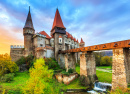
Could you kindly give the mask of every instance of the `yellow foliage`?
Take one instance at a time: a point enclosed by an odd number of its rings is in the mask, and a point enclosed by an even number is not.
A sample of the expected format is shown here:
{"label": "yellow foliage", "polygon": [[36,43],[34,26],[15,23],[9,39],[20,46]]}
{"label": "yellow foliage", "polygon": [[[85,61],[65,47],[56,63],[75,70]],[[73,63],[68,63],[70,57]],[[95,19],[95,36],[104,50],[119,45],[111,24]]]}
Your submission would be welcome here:
{"label": "yellow foliage", "polygon": [[5,88],[2,93],[3,94],[5,94]]}
{"label": "yellow foliage", "polygon": [[13,72],[15,72],[19,70],[18,65],[17,67],[16,63],[11,61],[11,57],[6,53],[7,54],[2,55],[4,54],[0,54],[0,75],[2,75],[8,71],[12,73]]}
{"label": "yellow foliage", "polygon": [[48,70],[48,68],[49,67],[45,66],[45,62],[44,59],[40,58],[42,59],[37,59],[35,63],[34,64],[34,68],[32,68],[29,70],[30,74],[30,78],[29,79],[26,83],[26,85],[23,89],[23,93],[26,94],[44,94],[45,93],[44,90],[46,82],[50,79],[52,79],[53,74],[53,70]]}

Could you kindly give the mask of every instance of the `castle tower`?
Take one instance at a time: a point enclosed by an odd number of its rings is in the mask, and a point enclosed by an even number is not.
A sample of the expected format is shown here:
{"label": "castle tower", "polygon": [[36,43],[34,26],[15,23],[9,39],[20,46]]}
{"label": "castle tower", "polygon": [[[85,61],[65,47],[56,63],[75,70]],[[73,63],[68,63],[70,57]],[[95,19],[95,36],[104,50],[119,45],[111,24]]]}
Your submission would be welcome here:
{"label": "castle tower", "polygon": [[85,43],[81,37],[81,40],[79,44],[79,48],[86,46],[85,45]]}
{"label": "castle tower", "polygon": [[64,41],[65,39],[64,35],[66,35],[66,30],[65,32],[66,28],[64,26],[59,12],[58,9],[56,11],[54,20],[51,32],[51,36],[54,36],[54,48],[55,58],[58,62],[58,52],[61,50],[65,50],[65,45]]}
{"label": "castle tower", "polygon": [[28,15],[26,20],[25,25],[23,29],[24,41],[24,46],[25,50],[24,55],[27,56],[31,54],[33,54],[33,42],[32,38],[35,32],[35,29],[34,29],[32,20],[30,11],[30,7],[29,5],[29,10]]}

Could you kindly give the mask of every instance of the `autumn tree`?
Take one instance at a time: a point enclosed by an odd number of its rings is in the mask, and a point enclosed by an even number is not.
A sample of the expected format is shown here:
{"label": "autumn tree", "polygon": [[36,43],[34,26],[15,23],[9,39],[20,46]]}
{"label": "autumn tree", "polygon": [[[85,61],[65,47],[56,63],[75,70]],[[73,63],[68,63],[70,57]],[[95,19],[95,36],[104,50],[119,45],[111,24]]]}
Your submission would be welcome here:
{"label": "autumn tree", "polygon": [[12,61],[10,56],[6,53],[7,54],[0,54],[0,76],[2,76],[4,74],[9,73],[13,73],[19,70],[19,69],[15,62]]}

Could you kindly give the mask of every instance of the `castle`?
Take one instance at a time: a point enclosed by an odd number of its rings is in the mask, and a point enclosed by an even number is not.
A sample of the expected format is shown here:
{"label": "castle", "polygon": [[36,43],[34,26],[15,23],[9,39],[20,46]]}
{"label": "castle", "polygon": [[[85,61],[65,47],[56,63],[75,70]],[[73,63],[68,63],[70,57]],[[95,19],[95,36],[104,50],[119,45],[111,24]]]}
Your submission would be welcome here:
{"label": "castle", "polygon": [[[28,15],[26,20],[25,25],[23,28],[24,44],[24,46],[18,45],[11,45],[10,48],[10,55],[12,59],[12,61],[17,61],[21,56],[25,56],[25,57],[31,54],[35,56],[37,58],[48,58],[52,57],[58,60],[58,52],[62,50],[74,49],[75,48],[84,47],[85,43],[81,37],[81,41],[79,44],[78,39],[74,38],[69,32],[67,32],[65,27],[63,23],[59,12],[58,9],[56,11],[53,23],[52,29],[50,31],[50,36],[44,31],[38,32],[40,33],[35,33],[35,30],[33,24],[32,17],[31,19],[30,6],[29,9]],[[77,55],[76,58],[78,58],[78,52]]]}

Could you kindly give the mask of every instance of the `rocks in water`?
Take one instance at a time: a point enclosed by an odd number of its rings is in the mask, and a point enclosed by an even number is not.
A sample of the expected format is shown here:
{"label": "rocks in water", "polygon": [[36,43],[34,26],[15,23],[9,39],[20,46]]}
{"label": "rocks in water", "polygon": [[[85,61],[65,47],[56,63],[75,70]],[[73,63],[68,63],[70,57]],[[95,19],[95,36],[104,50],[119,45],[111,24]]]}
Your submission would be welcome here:
{"label": "rocks in water", "polygon": [[88,75],[87,77],[83,75],[81,75],[79,79],[81,84],[81,85],[85,86],[89,86],[91,88],[95,87],[94,86],[95,81],[99,80],[98,79],[97,75],[95,74],[93,75]]}

